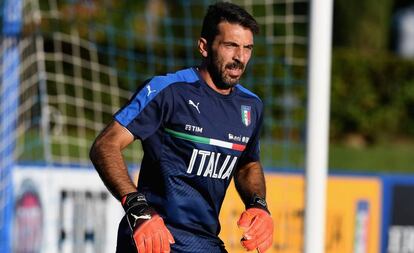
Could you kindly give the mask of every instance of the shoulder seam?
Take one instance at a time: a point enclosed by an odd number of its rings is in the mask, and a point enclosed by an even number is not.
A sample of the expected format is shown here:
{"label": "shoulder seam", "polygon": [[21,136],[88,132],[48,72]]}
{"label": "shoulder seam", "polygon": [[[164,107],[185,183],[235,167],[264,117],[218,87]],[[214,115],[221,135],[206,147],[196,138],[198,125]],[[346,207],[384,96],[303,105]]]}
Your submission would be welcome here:
{"label": "shoulder seam", "polygon": [[237,86],[235,87],[243,93],[250,96],[255,98],[259,100],[259,101],[263,101],[259,98],[260,97],[246,88],[245,89],[242,85],[238,84],[239,85],[235,85]]}

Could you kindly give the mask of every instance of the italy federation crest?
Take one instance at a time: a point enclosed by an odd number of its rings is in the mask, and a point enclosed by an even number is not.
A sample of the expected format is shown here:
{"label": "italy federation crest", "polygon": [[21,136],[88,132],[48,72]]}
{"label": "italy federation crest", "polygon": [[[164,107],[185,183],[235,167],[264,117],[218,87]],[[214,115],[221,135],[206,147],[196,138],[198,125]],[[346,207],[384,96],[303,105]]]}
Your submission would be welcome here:
{"label": "italy federation crest", "polygon": [[245,126],[249,126],[251,123],[251,106],[242,105],[241,108],[241,115],[242,121]]}

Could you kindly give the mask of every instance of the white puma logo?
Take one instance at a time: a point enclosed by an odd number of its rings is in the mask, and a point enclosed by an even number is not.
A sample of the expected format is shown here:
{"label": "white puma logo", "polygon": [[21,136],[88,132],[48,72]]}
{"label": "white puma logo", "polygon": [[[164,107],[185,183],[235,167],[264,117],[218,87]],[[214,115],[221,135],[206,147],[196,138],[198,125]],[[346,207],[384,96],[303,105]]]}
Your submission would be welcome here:
{"label": "white puma logo", "polygon": [[199,114],[200,114],[200,111],[198,107],[200,103],[195,104],[192,100],[189,100],[189,105],[193,105],[191,106],[195,107]]}
{"label": "white puma logo", "polygon": [[156,90],[151,90],[151,89],[150,85],[147,85],[146,87],[148,91],[147,96],[147,97],[152,93],[156,92]]}
{"label": "white puma logo", "polygon": [[131,212],[131,217],[132,215],[135,219],[133,227],[135,227],[136,223],[138,219],[143,219],[148,220],[152,218],[151,215],[147,214],[142,215],[138,216],[132,213]]}

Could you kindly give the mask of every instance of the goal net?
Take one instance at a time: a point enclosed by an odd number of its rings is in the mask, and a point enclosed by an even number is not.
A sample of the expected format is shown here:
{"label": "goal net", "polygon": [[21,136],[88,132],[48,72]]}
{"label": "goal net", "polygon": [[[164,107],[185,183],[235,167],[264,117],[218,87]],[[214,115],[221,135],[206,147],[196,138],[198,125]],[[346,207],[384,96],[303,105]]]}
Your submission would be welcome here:
{"label": "goal net", "polygon": [[[199,64],[199,58],[196,48],[203,17],[208,5],[216,1],[202,0],[195,1],[179,0],[123,1],[107,0],[103,1],[85,0],[22,0],[14,1],[6,0],[1,3],[0,24],[3,29],[0,34],[1,124],[1,144],[0,149],[2,170],[0,176],[0,228],[4,231],[10,184],[9,164],[18,163],[75,166],[90,166],[88,155],[89,149],[95,137],[111,119],[114,112],[128,100],[138,85],[151,76]],[[305,123],[307,43],[308,0],[233,0],[245,8],[259,21],[261,31],[255,42],[254,56],[241,83],[261,97],[265,106],[265,118],[262,136],[262,160],[266,168],[303,168],[303,144]],[[142,154],[140,144],[136,143],[127,149],[124,154],[129,164],[139,164]],[[16,34],[6,32],[9,27],[6,19],[8,15],[13,19],[20,19],[20,27]],[[12,9],[16,7],[21,16]]]}
{"label": "goal net", "polygon": [[[159,0],[130,2],[106,1],[101,2],[91,1],[23,0],[23,10],[22,29],[18,44],[20,59],[19,75],[18,123],[13,134],[16,144],[15,156],[17,161],[40,162],[64,164],[88,164],[88,150],[93,139],[110,119],[115,111],[126,102],[138,85],[151,76],[198,64],[199,60],[196,44],[205,10],[212,1],[167,1]],[[304,112],[307,17],[307,0],[302,0],[235,1],[243,6],[256,17],[261,26],[261,35],[256,38],[254,56],[242,83],[261,96],[265,104],[265,124],[263,132],[263,158],[267,166],[278,167],[301,167],[301,158]],[[129,161],[140,162],[140,147],[136,146],[126,152]],[[2,48],[7,47],[7,39],[2,39]],[[1,72],[1,76],[8,76],[6,72]]]}

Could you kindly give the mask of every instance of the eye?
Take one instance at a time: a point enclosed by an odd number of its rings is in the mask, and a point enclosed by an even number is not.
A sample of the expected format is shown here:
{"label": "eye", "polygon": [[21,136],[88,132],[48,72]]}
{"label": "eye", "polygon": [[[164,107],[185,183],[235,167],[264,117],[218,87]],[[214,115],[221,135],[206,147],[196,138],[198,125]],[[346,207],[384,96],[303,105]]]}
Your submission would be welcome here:
{"label": "eye", "polygon": [[230,48],[238,47],[239,46],[235,43],[231,42],[225,42],[224,45],[225,47]]}
{"label": "eye", "polygon": [[251,51],[253,50],[253,45],[247,45],[249,46],[245,46],[245,48]]}

